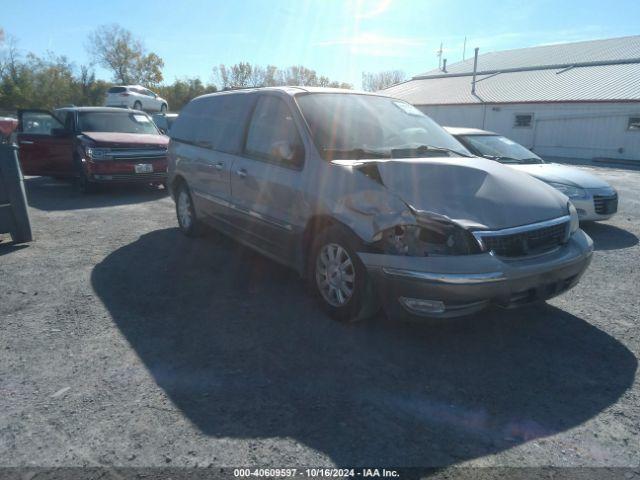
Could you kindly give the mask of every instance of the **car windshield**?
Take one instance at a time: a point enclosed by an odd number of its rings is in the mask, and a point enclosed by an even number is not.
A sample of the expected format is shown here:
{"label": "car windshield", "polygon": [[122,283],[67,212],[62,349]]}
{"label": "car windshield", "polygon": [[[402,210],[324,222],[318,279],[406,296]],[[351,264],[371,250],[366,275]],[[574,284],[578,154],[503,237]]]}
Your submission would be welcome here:
{"label": "car windshield", "polygon": [[531,164],[534,163],[544,163],[541,158],[523,146],[503,136],[497,135],[466,135],[462,137],[463,143],[467,144],[471,150],[478,152],[482,156],[492,158],[503,163]]}
{"label": "car windshield", "polygon": [[298,95],[296,99],[313,137],[315,144],[324,158],[329,159],[412,157],[437,156],[471,156],[459,142],[446,132],[436,123],[416,108],[405,102],[386,97],[360,94],[307,93]]}
{"label": "car windshield", "polygon": [[148,115],[140,113],[129,112],[124,110],[121,112],[80,112],[78,120],[78,129],[83,132],[112,132],[127,133],[150,134],[158,134],[159,132]]}

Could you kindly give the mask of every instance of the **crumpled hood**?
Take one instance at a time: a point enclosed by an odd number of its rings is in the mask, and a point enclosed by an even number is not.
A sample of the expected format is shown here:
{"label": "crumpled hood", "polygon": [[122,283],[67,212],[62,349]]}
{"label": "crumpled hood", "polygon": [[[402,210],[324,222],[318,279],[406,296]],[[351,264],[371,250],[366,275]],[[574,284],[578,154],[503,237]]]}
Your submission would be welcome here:
{"label": "crumpled hood", "polygon": [[109,132],[84,132],[81,134],[99,145],[114,147],[121,146],[134,146],[138,147],[143,146],[167,146],[169,142],[169,138],[159,134],[141,134],[131,133]]}
{"label": "crumpled hood", "polygon": [[541,164],[507,165],[510,167],[529,174],[544,181],[556,182],[583,188],[601,188],[610,186],[607,182],[596,176],[580,169],[560,164],[550,163]]}
{"label": "crumpled hood", "polygon": [[534,223],[566,215],[568,199],[558,191],[535,178],[494,161],[476,158],[432,158],[426,159],[400,159],[375,161],[383,184],[415,210],[437,213],[468,227],[499,229]]}

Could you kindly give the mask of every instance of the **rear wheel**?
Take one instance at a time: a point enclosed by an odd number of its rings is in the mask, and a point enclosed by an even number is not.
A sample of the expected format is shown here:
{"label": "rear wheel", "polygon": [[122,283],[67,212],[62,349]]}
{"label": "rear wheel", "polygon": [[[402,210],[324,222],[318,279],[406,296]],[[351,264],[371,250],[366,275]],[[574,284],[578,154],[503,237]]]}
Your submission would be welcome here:
{"label": "rear wheel", "polygon": [[133,105],[133,109],[138,110],[142,110],[142,105],[140,101],[135,101]]}
{"label": "rear wheel", "polygon": [[197,217],[191,195],[188,187],[185,182],[181,182],[176,189],[176,212],[180,230],[186,235],[191,237],[198,236],[201,232],[201,225]]}
{"label": "rear wheel", "polygon": [[364,266],[358,257],[356,252],[361,245],[360,241],[344,227],[338,225],[334,225],[321,232],[314,240],[311,250],[309,269],[309,281],[321,304],[331,317],[342,322],[354,322],[365,319],[375,314],[379,308],[374,295],[372,283]]}

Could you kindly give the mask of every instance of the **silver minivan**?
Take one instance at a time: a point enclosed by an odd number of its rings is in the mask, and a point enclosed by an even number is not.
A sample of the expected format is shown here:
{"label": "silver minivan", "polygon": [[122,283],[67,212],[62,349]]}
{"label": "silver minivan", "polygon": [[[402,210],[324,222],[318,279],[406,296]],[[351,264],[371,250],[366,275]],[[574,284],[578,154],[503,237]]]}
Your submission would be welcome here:
{"label": "silver minivan", "polygon": [[327,312],[340,321],[354,321],[372,315],[382,306],[390,314],[432,317],[453,317],[472,313],[492,305],[513,307],[553,297],[576,285],[592,258],[593,241],[579,228],[576,210],[562,193],[533,177],[490,160],[473,157],[460,143],[412,105],[383,95],[322,88],[284,87],[228,91],[197,97],[184,108],[172,128],[169,150],[169,187],[175,201],[179,227],[188,236],[196,235],[206,223],[265,255],[298,271],[308,282]]}

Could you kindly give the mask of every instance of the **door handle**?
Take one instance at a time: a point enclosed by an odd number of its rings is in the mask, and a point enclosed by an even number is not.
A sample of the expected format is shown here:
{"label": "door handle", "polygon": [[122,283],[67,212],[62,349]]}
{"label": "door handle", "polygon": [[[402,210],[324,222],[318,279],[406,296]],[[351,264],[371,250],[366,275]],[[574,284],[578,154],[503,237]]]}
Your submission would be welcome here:
{"label": "door handle", "polygon": [[23,144],[34,144],[34,142],[33,141],[21,140],[20,143]]}
{"label": "door handle", "polygon": [[236,171],[236,173],[240,178],[244,178],[247,176],[247,172],[246,169],[242,168]]}
{"label": "door handle", "polygon": [[224,164],[223,162],[219,162],[215,164],[215,166],[216,170],[220,171],[223,170]]}

